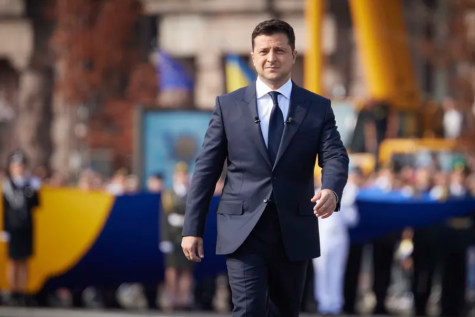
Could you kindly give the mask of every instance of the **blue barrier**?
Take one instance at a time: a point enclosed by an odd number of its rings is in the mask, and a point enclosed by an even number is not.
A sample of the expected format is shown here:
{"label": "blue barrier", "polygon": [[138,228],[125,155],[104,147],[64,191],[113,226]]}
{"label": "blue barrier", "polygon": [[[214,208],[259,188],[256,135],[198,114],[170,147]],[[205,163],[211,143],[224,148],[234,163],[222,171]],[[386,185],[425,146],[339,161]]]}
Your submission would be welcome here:
{"label": "blue barrier", "polygon": [[[45,286],[46,290],[60,287],[83,288],[90,286],[116,287],[123,283],[129,283],[136,282],[146,284],[158,284],[164,280],[164,257],[158,248],[160,234],[159,230],[160,194],[137,194],[117,197],[105,226],[92,247],[76,265],[62,275],[49,279]],[[196,265],[194,274],[199,278],[214,276],[219,272],[226,272],[224,256],[215,255],[215,249],[217,233],[215,211],[219,201],[219,197],[214,197],[211,202],[206,228],[204,243],[206,256],[203,262]]]}
{"label": "blue barrier", "polygon": [[467,216],[475,212],[475,199],[471,198],[457,199],[449,199],[443,203],[438,202],[430,198],[428,194],[413,198],[407,197],[399,192],[391,192],[387,193],[376,189],[365,189],[360,192],[357,198],[357,204],[359,212],[360,220],[359,224],[354,228],[350,229],[351,242],[361,243],[368,242],[377,237],[387,233],[400,231],[407,227],[419,227],[428,226],[441,223],[452,217]]}
{"label": "blue barrier", "polygon": [[[114,287],[127,282],[136,282],[146,284],[158,284],[164,280],[164,258],[158,247],[160,234],[159,218],[160,194],[137,194],[117,197],[105,226],[96,241],[82,259],[73,267],[62,275],[53,277],[46,283],[45,288],[69,287],[76,288],[94,286]],[[436,202],[424,195],[416,200],[407,198],[399,193],[387,193],[371,190],[365,190],[360,193],[357,200],[360,218],[358,226],[350,230],[350,234],[352,242],[367,242],[374,238],[389,232],[397,231],[409,226],[418,227],[439,223],[453,216],[465,216],[475,211],[475,199],[449,200],[443,204]],[[211,202],[207,222],[204,241],[205,257],[202,263],[196,264],[195,275],[197,279],[215,276],[217,274],[226,272],[226,268],[224,256],[216,255],[215,250],[217,233],[216,222],[216,210],[220,197],[214,197]]]}
{"label": "blue barrier", "polygon": [[164,271],[163,254],[158,250],[159,236],[159,216],[160,194],[138,194],[131,196],[127,195],[117,197],[113,206],[109,217],[102,231],[96,241],[82,259],[72,268],[62,275],[52,278],[46,283],[45,288],[69,287],[76,288],[95,286],[113,287],[125,282],[155,283],[163,280]]}

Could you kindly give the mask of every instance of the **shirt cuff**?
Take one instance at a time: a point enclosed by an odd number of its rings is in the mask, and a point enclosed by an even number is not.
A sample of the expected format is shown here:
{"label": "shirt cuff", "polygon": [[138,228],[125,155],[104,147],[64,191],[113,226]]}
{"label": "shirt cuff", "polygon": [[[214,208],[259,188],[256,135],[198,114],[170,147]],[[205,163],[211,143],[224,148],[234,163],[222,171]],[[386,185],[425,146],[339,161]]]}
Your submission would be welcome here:
{"label": "shirt cuff", "polygon": [[334,195],[335,193],[336,198],[336,202],[338,203],[339,202],[339,198],[337,194],[336,194],[337,193],[333,191]]}

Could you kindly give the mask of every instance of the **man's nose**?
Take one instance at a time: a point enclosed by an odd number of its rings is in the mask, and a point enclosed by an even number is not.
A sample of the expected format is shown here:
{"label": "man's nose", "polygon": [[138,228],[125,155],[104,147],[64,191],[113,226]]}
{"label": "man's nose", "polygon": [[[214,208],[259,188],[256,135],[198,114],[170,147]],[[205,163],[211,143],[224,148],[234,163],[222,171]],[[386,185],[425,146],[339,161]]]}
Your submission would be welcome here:
{"label": "man's nose", "polygon": [[272,63],[276,61],[275,54],[271,51],[268,53],[267,60],[270,63]]}

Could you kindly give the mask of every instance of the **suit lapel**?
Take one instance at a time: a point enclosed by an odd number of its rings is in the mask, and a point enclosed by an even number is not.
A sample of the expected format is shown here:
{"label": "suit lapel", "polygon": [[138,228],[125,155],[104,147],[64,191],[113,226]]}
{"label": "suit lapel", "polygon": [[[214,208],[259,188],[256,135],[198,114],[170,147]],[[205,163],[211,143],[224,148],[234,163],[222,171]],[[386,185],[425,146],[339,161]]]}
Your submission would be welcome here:
{"label": "suit lapel", "polygon": [[259,151],[271,169],[272,166],[267,150],[264,139],[262,133],[261,128],[259,123],[255,123],[255,117],[258,117],[257,108],[256,91],[255,84],[252,84],[247,87],[243,100],[239,100],[240,103],[243,103],[242,107],[243,111],[243,117],[251,138],[256,145]]}
{"label": "suit lapel", "polygon": [[285,152],[292,139],[306,115],[308,107],[308,102],[303,100],[302,95],[301,88],[292,81],[292,89],[287,118],[292,118],[291,123],[286,123],[284,129],[282,138],[277,155],[273,169],[276,167],[280,159]]}

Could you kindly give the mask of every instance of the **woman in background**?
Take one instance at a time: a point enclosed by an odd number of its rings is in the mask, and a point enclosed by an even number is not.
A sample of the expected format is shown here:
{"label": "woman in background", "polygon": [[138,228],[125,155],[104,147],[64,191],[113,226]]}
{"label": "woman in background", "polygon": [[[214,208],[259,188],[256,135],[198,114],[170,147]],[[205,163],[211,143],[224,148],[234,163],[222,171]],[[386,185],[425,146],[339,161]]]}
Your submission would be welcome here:
{"label": "woman in background", "polygon": [[187,310],[191,308],[193,303],[192,291],[194,262],[188,261],[181,249],[182,229],[183,231],[185,209],[190,177],[188,166],[185,162],[180,162],[176,164],[173,176],[172,188],[163,191],[162,198],[162,207],[163,207],[161,232],[162,238],[159,247],[161,251],[165,254],[166,265],[165,276],[165,286],[167,299],[163,306],[166,311],[181,310]]}
{"label": "woman in background", "polygon": [[8,165],[7,176],[2,183],[3,212],[4,218],[4,229],[2,233],[3,240],[8,243],[8,256],[10,260],[8,268],[8,277],[10,285],[11,297],[11,302],[13,305],[26,306],[27,268],[27,261],[33,254],[33,218],[32,213],[33,209],[39,205],[38,191],[40,186],[40,181],[36,178],[31,177],[25,170],[26,164],[26,156],[21,152],[17,151],[8,157]]}
{"label": "woman in background", "polygon": [[318,313],[326,315],[341,315],[344,302],[343,286],[344,280],[345,270],[349,249],[350,242],[348,228],[353,227],[358,223],[359,217],[356,202],[356,198],[358,194],[361,183],[361,172],[359,168],[351,168],[349,175],[348,182],[343,192],[341,199],[341,211],[334,213],[331,217],[324,219],[319,219],[319,226],[321,246],[321,257],[313,259],[313,263],[315,275],[315,298],[318,304]]}

